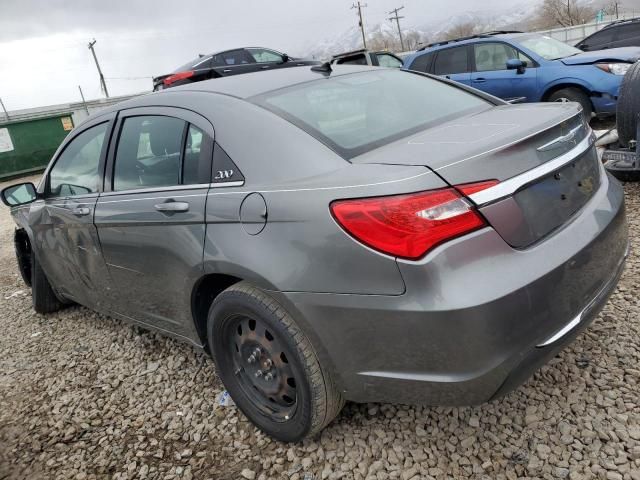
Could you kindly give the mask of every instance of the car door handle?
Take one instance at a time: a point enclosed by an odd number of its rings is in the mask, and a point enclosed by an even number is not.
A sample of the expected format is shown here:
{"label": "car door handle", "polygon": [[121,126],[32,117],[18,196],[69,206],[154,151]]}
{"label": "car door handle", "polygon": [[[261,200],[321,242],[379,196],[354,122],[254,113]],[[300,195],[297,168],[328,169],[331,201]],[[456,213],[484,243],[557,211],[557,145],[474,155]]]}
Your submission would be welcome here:
{"label": "car door handle", "polygon": [[230,69],[223,69],[223,73],[229,73],[233,70]]}
{"label": "car door handle", "polygon": [[189,209],[189,203],[185,202],[180,202],[170,201],[168,202],[162,203],[154,205],[154,207],[157,211],[162,212],[176,213],[177,212],[187,212]]}
{"label": "car door handle", "polygon": [[91,213],[91,209],[87,207],[77,207],[71,210],[72,214],[76,216],[85,216],[90,214]]}
{"label": "car door handle", "polygon": [[269,68],[269,67],[267,64],[266,66],[262,66],[261,69],[264,69],[262,70],[267,69]]}
{"label": "car door handle", "polygon": [[486,79],[484,78],[477,78],[472,80],[474,81],[472,82],[477,83],[485,83],[486,81]]}

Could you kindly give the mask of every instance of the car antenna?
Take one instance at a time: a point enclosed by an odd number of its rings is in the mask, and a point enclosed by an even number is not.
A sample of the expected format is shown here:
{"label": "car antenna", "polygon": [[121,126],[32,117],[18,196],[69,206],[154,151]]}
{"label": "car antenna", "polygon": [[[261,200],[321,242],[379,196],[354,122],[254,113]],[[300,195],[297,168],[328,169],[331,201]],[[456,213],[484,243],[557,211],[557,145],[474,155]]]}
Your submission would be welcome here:
{"label": "car antenna", "polygon": [[311,67],[311,71],[318,72],[324,74],[325,76],[329,76],[333,70],[332,70],[330,62],[326,62],[321,65],[318,65]]}

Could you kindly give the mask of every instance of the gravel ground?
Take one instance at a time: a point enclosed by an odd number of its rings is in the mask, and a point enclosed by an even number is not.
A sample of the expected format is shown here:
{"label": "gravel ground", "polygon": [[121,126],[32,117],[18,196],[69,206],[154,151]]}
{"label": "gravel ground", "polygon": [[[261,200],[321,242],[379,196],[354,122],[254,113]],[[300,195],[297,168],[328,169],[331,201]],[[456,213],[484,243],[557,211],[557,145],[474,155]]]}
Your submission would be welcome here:
{"label": "gravel ground", "polygon": [[[286,445],[270,440],[251,426],[235,407],[217,407],[216,396],[223,390],[209,359],[187,346],[76,306],[46,317],[32,312],[30,294],[19,278],[12,250],[12,225],[7,208],[0,209],[0,449],[0,479],[178,478],[217,479],[373,479],[472,478],[476,479],[555,478],[640,479],[640,305],[635,291],[639,288],[640,260],[632,253],[619,288],[599,318],[576,342],[515,392],[500,400],[474,408],[431,408],[368,404],[348,404],[336,421],[317,438],[298,445]],[[637,252],[640,235],[640,185],[626,184],[633,252]]]}

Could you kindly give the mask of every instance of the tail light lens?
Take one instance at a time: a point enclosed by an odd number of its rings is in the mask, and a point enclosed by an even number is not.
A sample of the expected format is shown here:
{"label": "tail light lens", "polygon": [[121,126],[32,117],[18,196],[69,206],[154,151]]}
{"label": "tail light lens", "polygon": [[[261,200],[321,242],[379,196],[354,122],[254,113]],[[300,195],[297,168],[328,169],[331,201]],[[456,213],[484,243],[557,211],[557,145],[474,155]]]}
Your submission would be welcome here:
{"label": "tail light lens", "polygon": [[372,248],[387,254],[407,259],[418,259],[439,244],[475,230],[485,225],[485,221],[465,198],[454,187],[403,195],[334,201],[330,207],[332,214],[341,227],[357,240]]}
{"label": "tail light lens", "polygon": [[182,72],[179,72],[171,75],[163,80],[163,83],[165,86],[169,86],[177,81],[185,79],[192,77],[195,73],[194,71],[186,71]]}

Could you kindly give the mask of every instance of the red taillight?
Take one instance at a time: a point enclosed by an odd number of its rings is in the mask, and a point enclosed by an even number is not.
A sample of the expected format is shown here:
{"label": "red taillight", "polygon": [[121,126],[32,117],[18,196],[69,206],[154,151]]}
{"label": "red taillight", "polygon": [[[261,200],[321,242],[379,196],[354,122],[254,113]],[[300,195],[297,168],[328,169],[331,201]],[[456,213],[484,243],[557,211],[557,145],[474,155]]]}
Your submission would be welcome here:
{"label": "red taillight", "polygon": [[500,182],[497,180],[485,180],[485,181],[456,185],[457,190],[463,194],[469,196],[480,191],[485,190],[494,186]]}
{"label": "red taillight", "polygon": [[195,72],[193,71],[185,71],[183,72],[179,72],[171,75],[163,80],[163,84],[166,86],[170,86],[173,83],[177,81],[189,78],[193,76]]}
{"label": "red taillight", "polygon": [[417,259],[425,255],[429,250],[442,243],[477,229],[485,225],[484,220],[461,194],[453,188],[442,189],[403,195],[334,201],[329,208],[337,221],[348,233],[361,242],[375,249],[387,254],[408,259]]}

